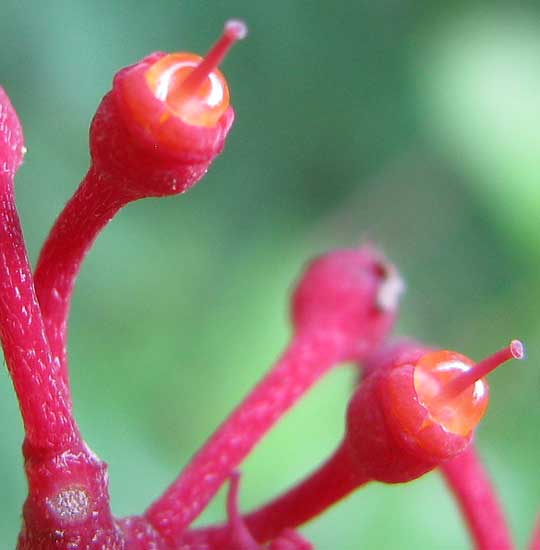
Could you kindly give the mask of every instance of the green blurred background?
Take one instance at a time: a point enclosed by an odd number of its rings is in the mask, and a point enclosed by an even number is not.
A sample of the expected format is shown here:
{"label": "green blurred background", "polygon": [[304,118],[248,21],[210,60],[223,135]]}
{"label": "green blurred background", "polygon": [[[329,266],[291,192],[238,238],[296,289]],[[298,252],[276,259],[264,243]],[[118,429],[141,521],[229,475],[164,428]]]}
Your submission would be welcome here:
{"label": "green blurred background", "polygon": [[[492,406],[477,435],[478,444],[497,483],[519,545],[524,548],[540,496],[539,379],[540,139],[540,10],[538,3],[478,2],[362,1],[253,0],[203,1],[2,1],[0,17],[0,83],[7,89],[24,125],[29,154],[17,181],[18,204],[33,262],[50,225],[88,166],[87,127],[101,96],[109,89],[113,73],[154,50],[206,52],[229,16],[246,18],[252,32],[224,64],[238,117],[225,151],[202,183],[183,197],[145,201],[129,206],[103,233],[85,264],[76,289],[70,328],[70,350],[75,409],[89,444],[109,463],[114,512],[120,515],[141,512],[165,487],[204,440],[279,354],[288,340],[287,301],[292,283],[308,258],[329,248],[353,245],[366,236],[377,241],[400,268],[408,284],[398,331],[479,359],[518,336],[528,343],[529,361],[504,367],[492,375]],[[369,485],[303,529],[320,550],[467,548],[470,544],[454,504],[436,472],[406,486]],[[353,380],[352,369],[338,369],[320,384],[262,443],[243,466],[242,508],[254,506],[303,475],[328,454],[342,436],[344,410]],[[25,489],[20,457],[21,421],[5,368],[0,379],[0,547],[14,547]],[[202,522],[223,518],[223,494],[204,515]]]}

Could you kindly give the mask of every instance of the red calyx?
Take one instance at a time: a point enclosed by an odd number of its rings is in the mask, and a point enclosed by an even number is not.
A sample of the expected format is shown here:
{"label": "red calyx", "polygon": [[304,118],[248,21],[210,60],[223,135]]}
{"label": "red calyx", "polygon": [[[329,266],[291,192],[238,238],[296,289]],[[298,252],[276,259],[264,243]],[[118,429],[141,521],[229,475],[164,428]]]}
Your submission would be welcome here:
{"label": "red calyx", "polygon": [[369,374],[357,389],[349,404],[347,415],[347,441],[352,454],[367,476],[375,480],[390,483],[405,482],[416,478],[437,466],[441,461],[449,459],[464,450],[470,442],[470,435],[465,437],[446,432],[441,426],[429,421],[428,412],[419,402],[414,385],[414,364],[431,349],[409,341],[386,349],[379,354],[368,367]]}
{"label": "red calyx", "polygon": [[[209,163],[223,148],[225,139],[234,119],[234,111],[230,106],[213,127],[197,126],[184,122],[181,118],[172,116],[161,122],[164,112],[163,102],[156,98],[145,81],[145,73],[156,63],[168,54],[157,52],[144,58],[132,66],[124,68],[115,75],[112,94],[115,106],[126,129],[140,151],[148,150],[166,159],[168,157],[184,163],[197,164]],[[135,121],[127,98],[129,92],[136,94],[139,101],[146,106],[147,116],[151,121],[145,127]]]}
{"label": "red calyx", "polygon": [[[487,408],[488,388],[483,376],[510,359],[523,359],[525,355],[523,344],[514,339],[509,345],[477,364],[457,352],[443,351],[435,352],[415,342],[405,342],[389,347],[378,354],[366,368],[367,375],[352,399],[348,411],[348,440],[358,442],[352,445],[353,452],[363,464],[372,463],[365,473],[374,479],[391,483],[407,481],[464,451],[470,442],[475,428]],[[375,416],[381,419],[376,423],[382,433],[373,433],[373,420]],[[383,438],[383,432],[389,435]]]}
{"label": "red calyx", "polygon": [[115,185],[121,185],[134,194],[133,199],[149,196],[160,196],[185,192],[202,177],[215,157],[221,152],[234,119],[234,110],[230,107],[227,83],[216,67],[233,43],[245,36],[246,28],[242,22],[230,21],[225,25],[224,34],[204,59],[192,54],[166,54],[162,52],[153,53],[137,63],[118,72],[114,79],[112,91],[104,97],[93,120],[90,133],[90,146],[94,167],[101,177],[113,178]]}

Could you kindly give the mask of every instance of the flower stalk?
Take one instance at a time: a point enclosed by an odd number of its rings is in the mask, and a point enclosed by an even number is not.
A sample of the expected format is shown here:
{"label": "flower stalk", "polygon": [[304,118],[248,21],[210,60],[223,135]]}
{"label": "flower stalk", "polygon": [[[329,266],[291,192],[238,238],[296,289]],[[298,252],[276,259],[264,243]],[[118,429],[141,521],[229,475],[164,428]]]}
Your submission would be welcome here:
{"label": "flower stalk", "polygon": [[[246,36],[246,24],[232,19],[207,55],[156,52],[115,74],[112,88],[101,101],[90,129],[91,165],[82,183],[55,222],[32,275],[15,203],[14,178],[26,152],[21,126],[7,95],[0,87],[0,339],[19,404],[26,435],[23,447],[28,489],[17,550],[310,550],[313,546],[294,530],[370,481],[404,484],[439,466],[457,500],[478,550],[507,550],[512,548],[511,535],[494,489],[471,442],[488,403],[488,386],[483,377],[505,361],[525,358],[524,347],[518,339],[478,364],[454,351],[432,349],[411,340],[388,344],[404,286],[396,268],[372,245],[332,251],[312,261],[299,280],[291,299],[292,338],[277,362],[215,432],[165,492],[142,514],[117,520],[111,512],[107,467],[83,440],[73,414],[67,361],[67,330],[71,298],[81,264],[100,232],[122,207],[137,199],[181,194],[197,183],[222,151],[235,116],[226,79],[218,68],[232,45]],[[330,458],[293,488],[243,517],[238,509],[239,465],[283,416],[331,369],[349,360],[364,364],[363,378],[348,403],[345,437]],[[189,529],[194,521],[228,480],[227,524]],[[540,548],[537,524],[530,548]]]}
{"label": "flower stalk", "polygon": [[477,550],[510,550],[514,547],[506,519],[490,479],[473,445],[471,445],[468,449],[453,459],[441,465],[440,469],[459,506]]}

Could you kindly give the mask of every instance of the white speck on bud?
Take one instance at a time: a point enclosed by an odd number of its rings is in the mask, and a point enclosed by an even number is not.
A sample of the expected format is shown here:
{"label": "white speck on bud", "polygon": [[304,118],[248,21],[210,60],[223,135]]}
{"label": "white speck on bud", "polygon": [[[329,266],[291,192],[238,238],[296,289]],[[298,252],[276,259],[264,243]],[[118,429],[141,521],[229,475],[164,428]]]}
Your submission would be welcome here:
{"label": "white speck on bud", "polygon": [[90,505],[90,500],[85,489],[81,487],[70,487],[61,491],[52,498],[47,499],[48,506],[53,513],[62,519],[71,522],[77,522],[84,521],[88,516]]}
{"label": "white speck on bud", "polygon": [[377,307],[383,311],[394,311],[398,306],[400,299],[406,288],[405,283],[394,266],[389,264],[385,266],[385,271],[384,278],[379,288],[376,299]]}

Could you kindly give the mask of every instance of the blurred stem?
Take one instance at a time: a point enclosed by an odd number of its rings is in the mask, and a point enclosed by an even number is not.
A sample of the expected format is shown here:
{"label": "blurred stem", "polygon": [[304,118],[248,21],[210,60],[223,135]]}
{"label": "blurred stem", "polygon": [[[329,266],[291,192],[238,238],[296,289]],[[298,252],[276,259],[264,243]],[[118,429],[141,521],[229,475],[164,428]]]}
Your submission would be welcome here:
{"label": "blurred stem", "polygon": [[452,460],[441,465],[441,470],[448,485],[454,494],[467,525],[477,550],[510,550],[514,548],[506,519],[490,479],[472,443],[468,449]]}

